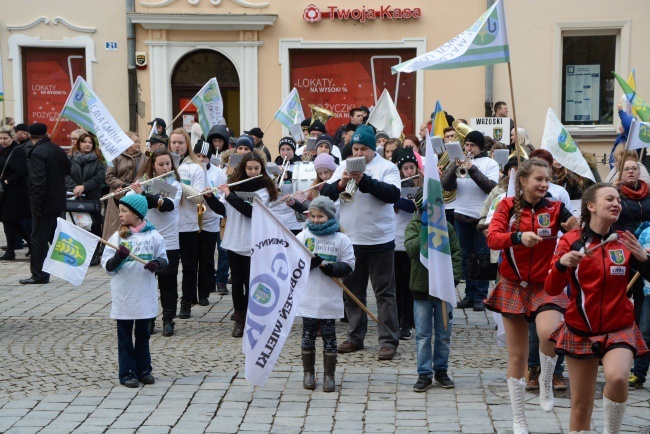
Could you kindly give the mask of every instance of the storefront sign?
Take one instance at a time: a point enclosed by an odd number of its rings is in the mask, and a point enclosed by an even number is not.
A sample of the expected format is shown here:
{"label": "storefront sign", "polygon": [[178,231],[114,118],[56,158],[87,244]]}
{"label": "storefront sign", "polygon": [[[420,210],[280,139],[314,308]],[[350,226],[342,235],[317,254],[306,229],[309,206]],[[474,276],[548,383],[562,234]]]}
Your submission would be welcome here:
{"label": "storefront sign", "polygon": [[503,142],[502,140],[505,136],[507,141],[509,141],[509,130],[510,122],[509,118],[497,117],[487,117],[483,118],[470,118],[470,129],[478,131],[493,138],[498,141]]}
{"label": "storefront sign", "polygon": [[421,8],[395,8],[391,5],[381,6],[377,9],[372,8],[366,9],[365,7],[352,9],[335,6],[327,6],[325,11],[321,11],[315,4],[310,4],[304,11],[303,16],[303,20],[313,23],[320,21],[324,18],[343,20],[353,19],[362,23],[369,20],[418,19],[421,17]]}

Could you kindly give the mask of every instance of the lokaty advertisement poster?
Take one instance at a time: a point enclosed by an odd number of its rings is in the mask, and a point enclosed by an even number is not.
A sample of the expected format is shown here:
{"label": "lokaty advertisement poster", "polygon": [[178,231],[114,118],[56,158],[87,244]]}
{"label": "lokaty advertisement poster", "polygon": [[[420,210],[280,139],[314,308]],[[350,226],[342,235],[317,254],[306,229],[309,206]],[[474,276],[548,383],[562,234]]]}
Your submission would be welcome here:
{"label": "lokaty advertisement poster", "polygon": [[328,121],[326,126],[329,133],[333,135],[339,127],[349,121],[349,111],[353,108],[361,106],[372,108],[386,87],[396,106],[404,125],[404,134],[414,131],[415,109],[415,74],[391,74],[391,67],[416,56],[415,49],[375,50],[316,50],[298,49],[290,51],[291,79],[290,88],[297,87],[306,117],[311,115],[310,104],[315,104],[335,113],[336,117]]}
{"label": "lokaty advertisement poster", "polygon": [[[24,122],[28,124],[38,122],[46,124],[50,133],[53,129],[71,90],[74,79],[79,75],[85,78],[85,63],[82,50],[66,49],[50,49],[24,48],[25,74],[25,103]],[[66,147],[70,145],[70,133],[78,128],[76,124],[63,119],[59,124],[55,136],[51,138],[55,143]]]}

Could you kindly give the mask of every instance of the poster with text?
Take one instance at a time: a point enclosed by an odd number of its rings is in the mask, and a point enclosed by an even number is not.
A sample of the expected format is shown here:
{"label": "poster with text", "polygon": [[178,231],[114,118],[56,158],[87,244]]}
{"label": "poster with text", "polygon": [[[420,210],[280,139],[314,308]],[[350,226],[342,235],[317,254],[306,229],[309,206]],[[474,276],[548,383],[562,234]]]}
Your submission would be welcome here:
{"label": "poster with text", "polygon": [[600,91],[600,65],[567,65],[566,69],[565,84],[566,82],[564,120],[566,122],[589,122],[598,121],[599,117]]}

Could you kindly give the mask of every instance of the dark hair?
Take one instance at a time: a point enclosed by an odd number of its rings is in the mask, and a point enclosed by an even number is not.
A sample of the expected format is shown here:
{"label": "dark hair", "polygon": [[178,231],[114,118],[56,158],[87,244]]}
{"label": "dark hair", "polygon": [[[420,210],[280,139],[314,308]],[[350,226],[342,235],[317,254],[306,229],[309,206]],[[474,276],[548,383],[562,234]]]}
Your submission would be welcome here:
{"label": "dark hair", "polygon": [[349,113],[349,117],[352,118],[355,114],[356,112],[360,112],[364,113],[362,112],[364,111],[359,108],[352,108]]}
{"label": "dark hair", "polygon": [[443,131],[443,135],[451,131],[455,132],[455,129],[451,126],[444,128]]}
{"label": "dark hair", "polygon": [[177,171],[172,154],[167,148],[162,148],[153,152],[149,158],[145,160],[145,163],[141,167],[137,175],[137,179],[141,179],[146,177],[146,179],[150,179],[156,176],[155,171],[155,162],[158,157],[165,155],[169,157],[172,163],[172,169],[175,175],[175,179],[180,182],[180,178]]}
{"label": "dark hair", "polygon": [[494,104],[494,112],[496,113],[502,106],[507,105],[506,102],[503,101],[499,101]]}
{"label": "dark hair", "polygon": [[581,210],[580,219],[582,226],[582,231],[589,227],[591,217],[591,213],[588,208],[588,204],[595,202],[598,189],[599,190],[607,187],[616,188],[610,183],[601,182],[593,185],[588,188],[584,191],[582,195]]}
{"label": "dark hair", "polygon": [[86,132],[80,134],[75,144],[70,150],[70,155],[74,155],[74,152],[77,151],[81,152],[80,149],[80,145],[86,137],[90,138],[92,142],[92,150],[97,156],[99,160],[102,160],[103,158],[102,154],[97,144],[97,138],[93,134]]}
{"label": "dark hair", "polygon": [[[271,201],[275,201],[278,196],[277,188],[268,174],[266,170],[266,166],[264,158],[259,154],[256,151],[244,154],[239,164],[238,164],[229,180],[230,183],[232,183],[248,179],[246,172],[246,164],[250,161],[257,161],[261,166],[262,181],[269,194]],[[241,186],[234,186],[230,191],[236,191]],[[245,183],[240,185],[245,186]]]}
{"label": "dark hair", "polygon": [[551,167],[554,159],[552,155],[549,151],[542,149],[536,149],[530,153],[530,158],[535,158],[542,159],[547,162]]}
{"label": "dark hair", "polygon": [[518,231],[519,227],[521,212],[523,208],[523,191],[521,183],[521,179],[526,179],[532,174],[534,167],[539,167],[546,168],[550,173],[549,166],[545,160],[534,158],[522,161],[517,170],[515,182],[515,193],[513,205],[513,228]]}
{"label": "dark hair", "polygon": [[416,151],[418,151],[419,153],[421,143],[417,136],[416,136],[412,134],[405,136],[405,137],[402,143],[404,144],[406,140],[410,140],[416,145],[415,147]]}

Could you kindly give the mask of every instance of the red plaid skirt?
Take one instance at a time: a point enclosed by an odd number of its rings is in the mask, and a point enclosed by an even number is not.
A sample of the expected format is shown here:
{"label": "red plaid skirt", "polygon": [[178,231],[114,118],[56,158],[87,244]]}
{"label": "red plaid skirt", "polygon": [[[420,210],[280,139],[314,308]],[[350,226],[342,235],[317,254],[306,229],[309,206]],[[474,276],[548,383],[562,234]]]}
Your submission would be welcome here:
{"label": "red plaid skirt", "polygon": [[636,324],[621,330],[615,332],[602,334],[588,337],[579,335],[573,332],[567,327],[565,322],[562,322],[558,328],[550,335],[549,340],[555,342],[555,348],[556,352],[571,357],[580,359],[587,358],[602,358],[607,351],[616,348],[627,348],[631,349],[635,357],[640,357],[647,353],[648,349],[641,333]]}
{"label": "red plaid skirt", "polygon": [[525,287],[521,286],[518,282],[509,280],[502,277],[492,292],[484,302],[487,309],[500,313],[506,317],[524,316],[528,322],[533,322],[537,313],[547,310],[556,310],[563,313],[568,305],[569,301],[565,293],[562,293],[556,296],[550,296],[544,290],[544,283],[535,283],[529,284]]}

